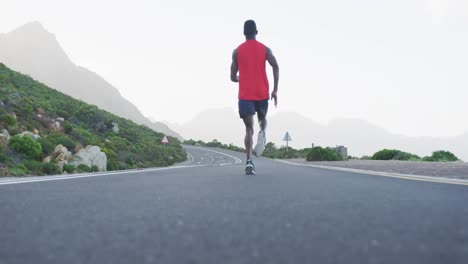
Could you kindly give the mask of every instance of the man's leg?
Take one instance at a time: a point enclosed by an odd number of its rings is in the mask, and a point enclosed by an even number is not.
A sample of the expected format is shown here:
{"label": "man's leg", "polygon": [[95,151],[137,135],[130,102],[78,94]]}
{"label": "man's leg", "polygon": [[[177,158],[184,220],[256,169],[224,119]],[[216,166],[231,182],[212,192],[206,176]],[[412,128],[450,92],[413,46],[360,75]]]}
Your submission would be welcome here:
{"label": "man's leg", "polygon": [[253,142],[253,135],[254,131],[253,126],[253,115],[250,115],[243,117],[243,119],[246,129],[246,133],[244,141],[246,150],[247,160],[249,160],[251,159],[251,155]]}
{"label": "man's leg", "polygon": [[261,132],[262,131],[265,131],[267,124],[266,116],[268,112],[268,100],[261,100],[263,101],[258,101],[256,104],[256,110],[259,123]]}
{"label": "man's leg", "polygon": [[263,100],[261,101],[257,101],[256,104],[256,110],[259,123],[260,126],[260,130],[258,136],[257,143],[255,147],[255,154],[257,157],[262,155],[264,150],[265,150],[266,140],[266,133],[267,121],[266,117],[268,110],[268,100]]}
{"label": "man's leg", "polygon": [[260,130],[265,131],[265,130],[267,126],[267,122],[266,117],[259,114],[258,115],[258,119],[260,127]]}

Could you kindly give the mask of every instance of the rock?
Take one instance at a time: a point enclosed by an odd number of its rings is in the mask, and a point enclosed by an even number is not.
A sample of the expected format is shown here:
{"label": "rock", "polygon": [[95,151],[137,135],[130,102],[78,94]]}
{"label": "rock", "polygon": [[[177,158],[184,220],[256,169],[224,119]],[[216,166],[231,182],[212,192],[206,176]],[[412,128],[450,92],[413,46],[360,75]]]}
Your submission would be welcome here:
{"label": "rock", "polygon": [[20,133],[19,136],[22,137],[26,135],[27,135],[36,140],[39,140],[37,139],[42,138],[37,134],[33,133],[29,131],[25,131],[25,132]]}
{"label": "rock", "polygon": [[0,144],[3,144],[8,145],[11,137],[10,136],[10,135],[6,129],[2,129],[2,132],[0,134]]}
{"label": "rock", "polygon": [[112,121],[113,129],[112,127],[113,132],[117,134],[118,132],[119,134],[119,127],[117,123],[113,122]]}
{"label": "rock", "polygon": [[63,122],[66,120],[62,117],[58,117],[56,120],[59,122]]}
{"label": "rock", "polygon": [[52,159],[52,157],[50,156],[48,156],[43,159],[43,163],[50,163]]}
{"label": "rock", "polygon": [[39,134],[39,131],[36,129],[34,129],[33,132],[35,134]]}
{"label": "rock", "polygon": [[89,167],[97,166],[98,170],[101,171],[106,171],[107,167],[107,157],[105,153],[101,151],[99,147],[97,146],[88,146],[84,149],[82,149],[77,153],[75,154],[69,163],[72,165],[76,166],[76,167],[82,164],[85,165]]}
{"label": "rock", "polygon": [[61,132],[62,130],[62,128],[60,122],[56,121],[51,123],[50,123],[48,127],[48,128],[50,131]]}
{"label": "rock", "polygon": [[36,111],[37,114],[43,116],[47,115],[46,114],[45,110],[41,108],[37,108]]}
{"label": "rock", "polygon": [[54,160],[58,168],[62,171],[63,171],[63,168],[64,164],[68,164],[68,161],[72,158],[72,154],[67,148],[62,145],[57,145],[54,149],[51,160]]}

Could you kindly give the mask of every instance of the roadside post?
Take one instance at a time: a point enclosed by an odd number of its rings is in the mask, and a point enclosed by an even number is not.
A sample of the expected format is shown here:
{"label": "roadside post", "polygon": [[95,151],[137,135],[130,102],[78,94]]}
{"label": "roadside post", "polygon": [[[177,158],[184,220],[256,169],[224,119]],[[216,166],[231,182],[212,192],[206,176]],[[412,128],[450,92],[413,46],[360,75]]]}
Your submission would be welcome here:
{"label": "roadside post", "polygon": [[286,150],[288,154],[289,142],[290,141],[292,141],[292,139],[288,131],[287,131],[284,137],[283,136],[283,141],[286,141]]}

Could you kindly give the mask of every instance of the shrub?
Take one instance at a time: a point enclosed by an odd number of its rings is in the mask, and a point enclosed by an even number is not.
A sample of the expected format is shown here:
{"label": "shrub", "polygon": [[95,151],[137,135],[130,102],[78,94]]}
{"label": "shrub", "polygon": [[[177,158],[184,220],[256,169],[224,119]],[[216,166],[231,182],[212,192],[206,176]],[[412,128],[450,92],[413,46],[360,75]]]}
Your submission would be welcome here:
{"label": "shrub", "polygon": [[55,146],[51,141],[46,138],[41,138],[36,141],[41,145],[43,155],[46,156],[51,155],[55,147]]}
{"label": "shrub", "polygon": [[312,148],[308,154],[307,153],[306,160],[309,161],[339,161],[343,159],[336,151],[335,149],[329,148],[323,148],[319,146]]}
{"label": "shrub", "polygon": [[183,143],[183,144],[188,145],[195,145],[197,142],[195,140],[191,139],[187,140],[186,139]]}
{"label": "shrub", "polygon": [[3,123],[7,126],[12,126],[16,124],[16,119],[11,116],[8,114],[3,114],[1,115],[0,116],[0,122],[5,122]]}
{"label": "shrub", "polygon": [[107,167],[107,171],[112,171],[117,170],[119,169],[119,165],[118,162],[114,159],[108,159]]}
{"label": "shrub", "polygon": [[97,140],[95,135],[94,135],[88,131],[82,128],[74,128],[70,133],[71,136],[78,141],[84,146],[91,145],[95,144],[98,140]]}
{"label": "shrub", "polygon": [[10,174],[13,176],[23,176],[27,174],[28,173],[28,169],[23,164],[19,163],[21,164],[18,164],[12,168],[9,169]]}
{"label": "shrub", "polygon": [[25,167],[29,170],[31,174],[42,175],[43,175],[42,167],[42,163],[34,160],[26,160],[28,161],[24,161],[24,163]]}
{"label": "shrub", "polygon": [[437,151],[433,152],[431,156],[425,157],[424,156],[423,161],[436,162],[449,162],[458,161],[459,159],[452,153],[448,151],[444,151],[440,150],[442,151]]}
{"label": "shrub", "polygon": [[70,174],[74,173],[76,168],[74,168],[76,167],[70,164],[64,164],[63,169],[63,171],[68,173]]}
{"label": "shrub", "polygon": [[99,172],[99,168],[95,165],[94,164],[91,168],[91,172]]}
{"label": "shrub", "polygon": [[396,149],[391,150],[387,149],[384,149],[377,152],[373,155],[371,159],[374,160],[392,160],[402,151],[398,150],[394,150]]}
{"label": "shrub", "polygon": [[215,139],[210,142],[206,143],[206,146],[209,147],[215,147],[220,148],[224,145],[223,144]]}
{"label": "shrub", "polygon": [[7,160],[7,156],[6,154],[7,150],[7,146],[6,145],[0,144],[0,162],[5,162]]}
{"label": "shrub", "polygon": [[51,163],[43,163],[41,164],[42,168],[42,172],[45,174],[50,175],[58,174],[60,173],[59,169],[55,164]]}
{"label": "shrub", "polygon": [[407,161],[417,161],[422,159],[418,156],[414,154],[409,153],[401,151],[392,159],[396,160]]}
{"label": "shrub", "polygon": [[422,159],[418,156],[414,154],[405,152],[400,150],[393,149],[391,150],[387,149],[383,149],[375,153],[371,158],[373,160],[391,160],[412,161],[418,161]]}
{"label": "shrub", "polygon": [[91,172],[92,170],[91,168],[83,164],[80,164],[76,169],[77,172],[82,173],[87,172]]}
{"label": "shrub", "polygon": [[56,146],[60,144],[66,147],[68,150],[73,151],[77,145],[76,141],[65,135],[59,134],[51,134],[47,139],[52,142],[54,146]]}
{"label": "shrub", "polygon": [[12,138],[10,142],[11,146],[15,151],[24,155],[28,158],[35,159],[40,159],[42,156],[42,148],[40,144],[28,135],[21,137],[17,135]]}
{"label": "shrub", "polygon": [[73,127],[71,123],[67,121],[65,121],[64,124],[64,129],[65,133],[70,134],[73,129]]}

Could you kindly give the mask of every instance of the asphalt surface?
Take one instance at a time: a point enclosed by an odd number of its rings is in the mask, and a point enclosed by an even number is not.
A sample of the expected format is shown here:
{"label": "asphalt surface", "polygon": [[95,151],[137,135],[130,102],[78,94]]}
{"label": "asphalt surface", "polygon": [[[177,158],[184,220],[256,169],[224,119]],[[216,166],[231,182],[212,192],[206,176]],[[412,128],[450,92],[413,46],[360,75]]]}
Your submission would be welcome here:
{"label": "asphalt surface", "polygon": [[169,169],[147,170],[44,181],[21,182],[21,180],[0,183],[0,263],[233,263],[440,263],[468,263],[468,186],[416,181],[289,165],[265,159],[256,159],[257,176],[243,176],[243,155],[234,152],[189,148],[191,159],[181,166]]}
{"label": "asphalt surface", "polygon": [[459,179],[468,179],[468,162],[433,162],[411,161],[383,160],[359,160],[337,161],[321,161],[309,162],[304,159],[289,159],[290,162],[312,165],[337,167],[340,168],[346,168],[382,172],[395,173],[413,175]]}

